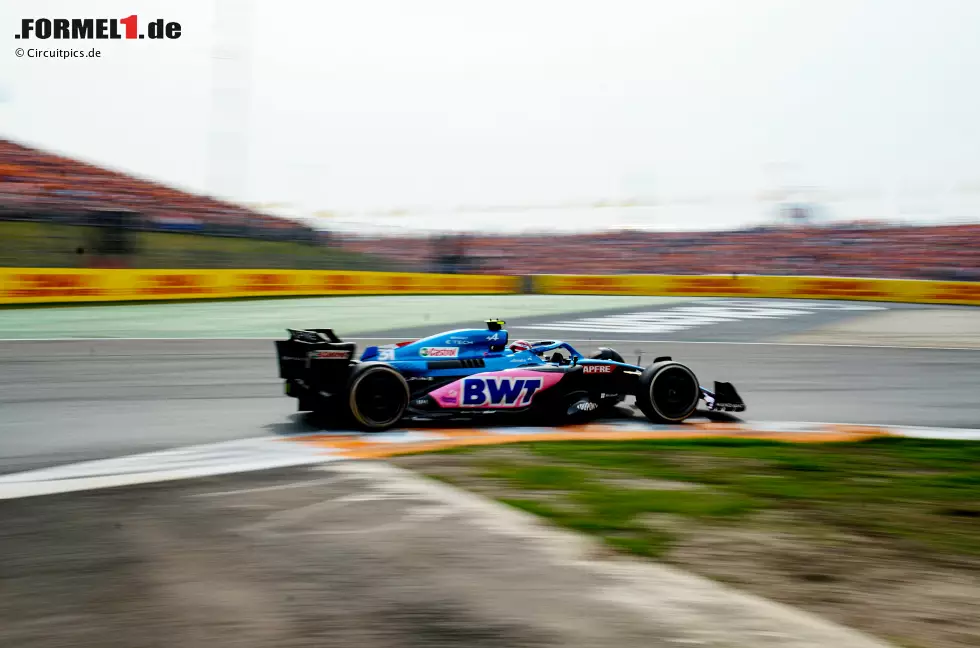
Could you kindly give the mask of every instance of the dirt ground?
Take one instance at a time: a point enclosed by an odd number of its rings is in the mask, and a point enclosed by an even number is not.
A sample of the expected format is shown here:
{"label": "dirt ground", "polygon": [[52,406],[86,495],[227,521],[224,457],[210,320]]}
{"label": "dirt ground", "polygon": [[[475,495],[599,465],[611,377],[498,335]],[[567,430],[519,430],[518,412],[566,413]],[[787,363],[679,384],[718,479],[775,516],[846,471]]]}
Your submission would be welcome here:
{"label": "dirt ground", "polygon": [[355,461],[0,501],[0,646],[15,648],[269,648],[674,648],[691,645],[712,648],[887,648],[870,637],[743,594],[682,572],[626,558],[584,537],[552,530],[533,517],[380,462]]}
{"label": "dirt ground", "polygon": [[[980,645],[980,559],[918,551],[871,535],[848,532],[790,512],[765,510],[735,522],[713,523],[670,514],[646,515],[643,523],[669,532],[675,540],[660,560],[778,602],[788,604],[908,648],[963,648]],[[487,462],[522,462],[539,464],[542,460],[517,447],[486,449],[475,453],[414,455],[397,458],[393,462],[493,498],[539,498],[544,502],[561,499],[561,491],[523,491],[481,473]],[[619,481],[622,486],[676,491],[681,488],[677,483],[648,480],[642,484]]]}

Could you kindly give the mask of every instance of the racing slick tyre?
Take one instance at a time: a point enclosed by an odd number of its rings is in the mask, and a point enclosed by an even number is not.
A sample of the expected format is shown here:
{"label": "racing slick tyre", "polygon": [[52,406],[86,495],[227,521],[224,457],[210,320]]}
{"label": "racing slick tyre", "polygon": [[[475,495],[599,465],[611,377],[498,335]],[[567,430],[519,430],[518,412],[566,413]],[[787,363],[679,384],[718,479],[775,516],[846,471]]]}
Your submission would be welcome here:
{"label": "racing slick tyre", "polygon": [[700,395],[700,389],[698,381],[692,370],[681,364],[670,360],[651,365],[641,374],[636,395],[637,406],[647,418],[656,423],[679,423],[692,415],[696,410]]}
{"label": "racing slick tyre", "polygon": [[382,363],[366,362],[352,366],[348,380],[348,409],[352,422],[362,430],[372,432],[384,431],[396,425],[404,415],[409,403],[410,393],[407,382],[401,374],[389,365]]}

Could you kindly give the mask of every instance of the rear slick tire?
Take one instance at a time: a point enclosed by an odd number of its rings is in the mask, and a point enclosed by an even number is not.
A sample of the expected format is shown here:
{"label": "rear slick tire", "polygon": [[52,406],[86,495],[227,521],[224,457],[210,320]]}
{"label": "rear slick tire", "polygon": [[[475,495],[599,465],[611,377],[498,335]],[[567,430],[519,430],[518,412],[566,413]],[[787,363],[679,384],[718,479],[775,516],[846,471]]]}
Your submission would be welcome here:
{"label": "rear slick tire", "polygon": [[379,432],[389,429],[397,424],[405,414],[409,403],[410,393],[407,382],[401,374],[389,365],[382,363],[366,362],[352,367],[348,381],[347,405],[351,420],[359,429],[369,432]]}
{"label": "rear slick tire", "polygon": [[691,369],[679,363],[671,361],[665,361],[651,365],[641,374],[636,395],[637,406],[649,420],[655,423],[680,423],[696,412],[701,393],[697,378]]}

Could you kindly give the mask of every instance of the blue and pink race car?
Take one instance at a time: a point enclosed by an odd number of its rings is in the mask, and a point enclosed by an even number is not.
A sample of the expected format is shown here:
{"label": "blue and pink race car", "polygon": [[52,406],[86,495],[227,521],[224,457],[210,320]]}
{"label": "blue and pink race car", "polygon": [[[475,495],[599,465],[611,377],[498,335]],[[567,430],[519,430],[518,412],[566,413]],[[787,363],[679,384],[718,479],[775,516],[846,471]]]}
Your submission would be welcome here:
{"label": "blue and pink race car", "polygon": [[580,422],[608,415],[630,395],[638,408],[653,423],[679,423],[695,413],[701,400],[712,411],[744,411],[744,403],[731,383],[715,382],[713,391],[700,386],[692,369],[667,357],[658,357],[647,367],[626,363],[616,351],[605,347],[587,358],[564,341],[510,342],[502,320],[488,320],[484,329],[454,330],[399,344],[369,347],[355,360],[356,344],[340,340],[331,329],[289,330],[290,339],[276,342],[280,376],[285,382],[286,393],[298,400],[298,410],[315,412],[326,424],[351,425],[366,431],[384,431],[404,420],[431,421],[510,416],[516,421],[552,425]]}

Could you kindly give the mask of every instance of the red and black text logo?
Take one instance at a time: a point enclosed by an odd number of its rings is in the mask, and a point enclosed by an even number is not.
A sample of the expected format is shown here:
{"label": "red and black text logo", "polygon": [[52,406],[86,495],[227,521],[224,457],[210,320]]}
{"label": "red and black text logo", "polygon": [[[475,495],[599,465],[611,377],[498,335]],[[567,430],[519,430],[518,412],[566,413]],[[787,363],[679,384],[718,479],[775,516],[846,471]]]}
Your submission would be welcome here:
{"label": "red and black text logo", "polygon": [[615,370],[613,365],[583,365],[583,372],[588,374],[593,373],[611,373]]}
{"label": "red and black text logo", "polygon": [[15,39],[49,39],[72,40],[101,39],[178,39],[181,35],[181,27],[180,23],[157,18],[146,23],[145,29],[141,29],[139,17],[135,14],[124,18],[28,18],[22,19],[20,33],[15,34]]}

